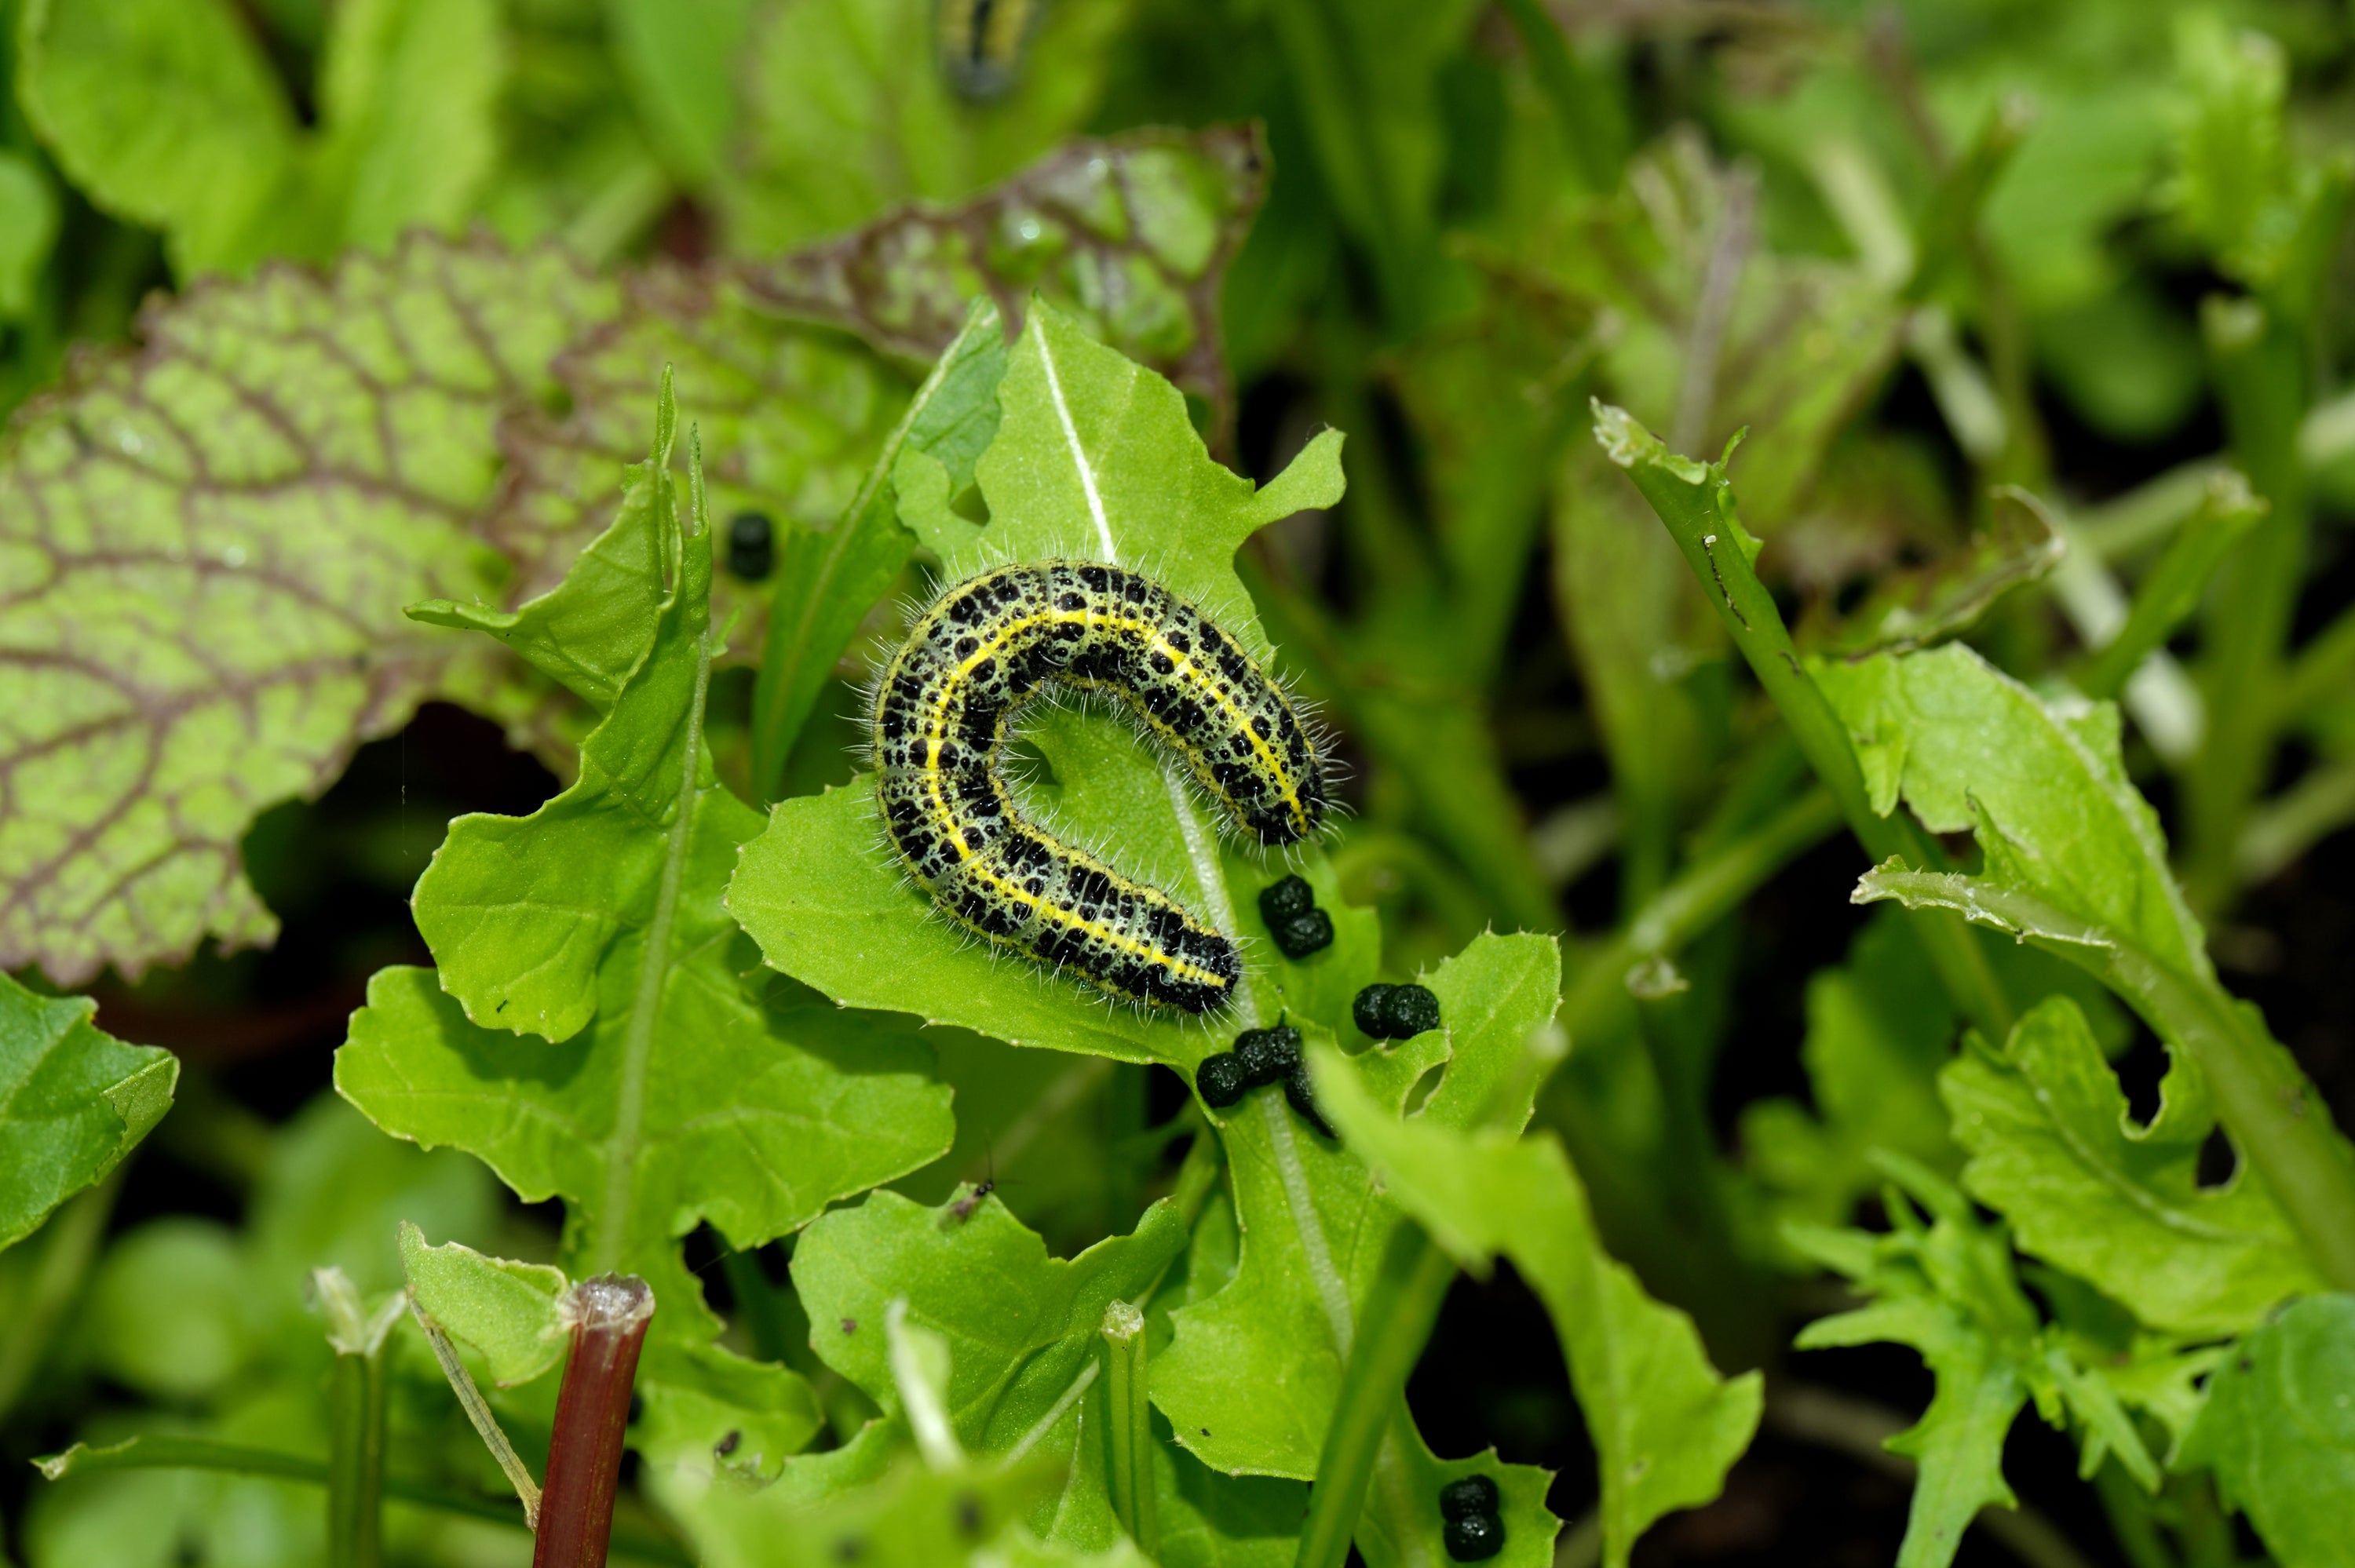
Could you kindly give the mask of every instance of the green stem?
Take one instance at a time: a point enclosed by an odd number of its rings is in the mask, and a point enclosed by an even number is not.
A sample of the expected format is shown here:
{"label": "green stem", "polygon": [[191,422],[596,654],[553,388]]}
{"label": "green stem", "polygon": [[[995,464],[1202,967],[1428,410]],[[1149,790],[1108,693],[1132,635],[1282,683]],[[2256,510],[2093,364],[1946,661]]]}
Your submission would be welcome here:
{"label": "green stem", "polygon": [[124,1167],[119,1165],[105,1180],[72,1198],[54,1213],[39,1232],[39,1254],[24,1283],[22,1298],[9,1305],[7,1331],[0,1334],[0,1417],[4,1417],[24,1393],[64,1314],[80,1293],[121,1189]]}
{"label": "green stem", "polygon": [[2281,679],[2275,696],[2276,723],[2285,726],[2295,724],[2321,703],[2343,693],[2355,679],[2355,608],[2344,611],[2303,648]]}
{"label": "green stem", "polygon": [[1295,1568],[1342,1568],[1361,1514],[1375,1464],[1390,1429],[1393,1409],[1403,1400],[1406,1383],[1434,1325],[1456,1268],[1419,1226],[1409,1221],[1395,1229],[1359,1317],[1358,1331],[1342,1379],[1340,1395],[1326,1435]]}
{"label": "green stem", "polygon": [[[1771,595],[1752,568],[1756,545],[1741,524],[1722,461],[1706,464],[1674,455],[1635,418],[1595,400],[1596,436],[1612,460],[1624,469],[1667,527],[1727,629],[1854,834],[1876,863],[1899,855],[1910,864],[1943,866],[1946,859],[1937,844],[1904,812],[1883,818],[1874,810],[1846,726],[1802,665]],[[2008,1034],[2016,1014],[1976,937],[1955,916],[1934,916],[1918,923],[1918,935],[1958,1011],[1993,1037]]]}
{"label": "green stem", "polygon": [[2090,661],[2077,683],[2089,696],[2114,698],[2146,658],[2197,609],[2203,588],[2227,553],[2264,514],[2265,505],[2250,492],[2246,481],[2233,470],[2211,472],[2199,509],[2183,524],[2138,586],[2125,625]]}
{"label": "green stem", "polygon": [[330,1388],[327,1494],[329,1563],[335,1568],[379,1568],[383,1561],[381,1510],[385,1486],[387,1341],[366,1352],[340,1351],[336,1356]]}
{"label": "green stem", "polygon": [[2187,779],[2186,893],[2196,909],[2210,914],[2229,903],[2233,886],[2233,855],[2243,819],[2270,774],[2279,711],[2273,697],[2307,551],[2308,503],[2307,477],[2296,450],[2296,431],[2307,403],[2307,360],[2302,334],[2255,302],[2210,300],[2202,314],[2227,429],[2241,466],[2271,509],[2220,571],[2204,632],[2203,683],[2209,709],[2210,734]]}
{"label": "green stem", "polygon": [[[329,1464],[320,1459],[236,1444],[174,1436],[134,1437],[109,1447],[91,1448],[78,1445],[63,1453],[34,1461],[45,1478],[55,1481],[69,1474],[157,1469],[186,1469],[251,1476],[324,1487],[329,1483]],[[421,1480],[388,1475],[381,1483],[385,1499],[443,1514],[527,1529],[521,1510],[513,1501],[463,1492]],[[692,1568],[693,1559],[670,1538],[636,1526],[616,1526],[612,1543],[615,1552],[652,1563]]]}
{"label": "green stem", "polygon": [[2355,821],[2355,758],[2343,758],[2315,767],[2292,788],[2255,810],[2248,819],[2236,847],[2235,873],[2242,885],[2255,885],[2270,879],[2303,855],[2315,842]]}
{"label": "green stem", "polygon": [[2154,1519],[2150,1498],[2114,1458],[2104,1464],[2094,1478],[2094,1487],[2109,1521],[2114,1538],[2132,1568],[2181,1568]]}
{"label": "green stem", "polygon": [[1147,1557],[1157,1558],[1160,1551],[1154,1471],[1146,1319],[1140,1308],[1126,1302],[1115,1301],[1108,1305],[1101,1330],[1108,1349],[1107,1423],[1115,1511],[1124,1529]]}

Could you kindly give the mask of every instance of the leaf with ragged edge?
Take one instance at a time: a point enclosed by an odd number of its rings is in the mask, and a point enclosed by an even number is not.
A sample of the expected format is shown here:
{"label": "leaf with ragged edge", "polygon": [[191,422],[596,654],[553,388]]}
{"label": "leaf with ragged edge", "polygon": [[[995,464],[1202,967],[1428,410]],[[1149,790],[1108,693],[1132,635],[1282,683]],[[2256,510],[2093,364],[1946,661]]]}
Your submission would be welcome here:
{"label": "leaf with ragged edge", "polygon": [[[1663,1512],[1710,1500],[1756,1429],[1762,1398],[1757,1372],[1725,1381],[1711,1367],[1689,1317],[1647,1297],[1630,1271],[1601,1249],[1581,1181],[1551,1134],[1521,1139],[1518,1114],[1474,1129],[1462,1118],[1437,1115],[1438,1097],[1412,1118],[1378,1101],[1348,1061],[1326,1050],[1315,1053],[1316,1082],[1346,1141],[1379,1172],[1388,1193],[1462,1265],[1484,1275],[1501,1253],[1547,1304],[1566,1352],[1585,1424],[1598,1452],[1605,1562],[1623,1566],[1638,1534]],[[1491,1043],[1494,1058],[1508,1064],[1526,1061],[1527,1029]]]}
{"label": "leaf with ragged edge", "polygon": [[767,309],[849,328],[881,353],[930,365],[955,337],[975,298],[990,298],[1007,322],[1018,326],[1028,295],[1039,291],[1087,325],[1097,339],[1159,370],[1210,405],[1213,448],[1231,435],[1234,400],[1216,329],[1220,289],[1263,195],[1267,157],[1255,127],[1215,126],[1191,132],[1151,132],[1068,143],[975,199],[948,207],[919,203],[845,237],[741,269],[749,294]]}
{"label": "leaf with ragged edge", "polygon": [[144,314],[138,349],[84,360],[68,387],[21,410],[0,455],[0,680],[12,694],[0,735],[0,969],[37,963],[59,983],[79,983],[110,962],[132,977],[155,961],[179,962],[208,935],[230,947],[268,941],[277,927],[241,874],[239,842],[262,809],[325,789],[359,741],[395,730],[425,697],[447,696],[519,722],[496,652],[404,623],[399,605],[425,597],[487,595],[505,570],[468,532],[497,471],[493,430],[502,409],[554,394],[544,366],[559,347],[619,309],[618,291],[558,257],[416,238],[389,258],[353,255],[327,280],[273,267],[246,285],[208,284]]}
{"label": "leaf with ragged edge", "polygon": [[2162,1086],[2161,1108],[2148,1124],[2137,1125],[2078,1007],[2068,998],[2052,998],[2024,1015],[1999,1053],[1977,1041],[1941,1075],[1940,1086],[1953,1115],[1955,1137],[1971,1154],[1962,1180],[1972,1195],[2004,1214],[2021,1247],[2091,1282],[2155,1329],[2194,1334],[2232,1333],[2254,1328],[2283,1298],[2321,1288],[2322,1282],[2256,1173],[2243,1166],[2224,1187],[2200,1186],[2199,1154],[2215,1122],[2204,1095],[2183,1101],[2180,1065]]}
{"label": "leaf with ragged edge", "polygon": [[1842,965],[1819,970],[1808,982],[1806,1000],[1807,1028],[1801,1048],[1816,1114],[1791,1098],[1774,1097],[1744,1107],[1740,1133],[1750,1173],[1767,1190],[1773,1219],[1839,1224],[1881,1180],[1868,1155],[1875,1148],[1891,1149],[1950,1173],[1957,1161],[1938,1094],[1938,1070],[1947,1062],[1956,1020],[1919,944],[1897,915],[1884,912],[1859,934]]}
{"label": "leaf with ragged edge", "polygon": [[2274,1558],[2286,1568],[2342,1568],[2355,1562],[2355,1547],[2347,1531],[2347,1499],[2355,1494],[2355,1297],[2330,1293],[2298,1301],[2243,1340],[2211,1379],[2205,1404],[2173,1460],[2179,1471],[2211,1467],[2227,1500],[2247,1513]]}
{"label": "leaf with ragged edge", "polygon": [[[760,820],[714,780],[701,721],[716,639],[708,604],[712,541],[695,465],[693,532],[683,532],[669,463],[676,409],[665,387],[653,458],[636,471],[622,515],[541,615],[527,608],[508,644],[543,671],[590,695],[622,665],[610,709],[583,747],[580,781],[529,818],[462,817],[421,881],[412,907],[442,969],[380,970],[336,1060],[336,1087],[387,1130],[425,1144],[465,1147],[529,1200],[566,1199],[565,1272],[574,1277],[625,1269],[649,1280],[659,1306],[645,1353],[651,1421],[640,1437],[677,1454],[710,1449],[732,1420],[712,1393],[733,1380],[738,1406],[815,1427],[815,1407],[786,1370],[738,1360],[709,1344],[719,1327],[678,1255],[677,1239],[706,1219],[734,1245],[751,1245],[799,1227],[836,1199],[918,1167],[950,1143],[947,1093],[926,1078],[929,1054],[904,1026],[840,1012],[764,979],[719,900],[729,867]],[[609,644],[618,618],[606,596],[638,606],[642,644],[624,665]],[[419,613],[444,620],[480,618],[452,605],[426,605]],[[598,633],[585,654],[568,641],[583,625]],[[670,1416],[653,1411],[658,1387],[677,1394]]]}
{"label": "leaf with ragged edge", "polygon": [[0,1249],[32,1233],[59,1203],[101,1180],[144,1137],[169,1108],[178,1073],[178,1059],[163,1049],[126,1044],[101,1033],[91,1022],[96,1005],[85,998],[43,998],[0,973],[0,1168],[9,1174],[0,1185]]}
{"label": "leaf with ragged edge", "polygon": [[2044,699],[2001,673],[1968,647],[1951,645],[1933,651],[1851,662],[1815,661],[1809,671],[1849,730],[1875,810],[1886,816],[1901,797],[1925,826],[1936,832],[1975,832],[1987,855],[1987,881],[2031,891],[2062,914],[2108,932],[2172,971],[2199,979],[2211,977],[2201,932],[2169,874],[2156,815],[2127,779],[2121,758],[2116,711],[2111,705]]}
{"label": "leaf with ragged edge", "polygon": [[495,116],[505,68],[497,8],[492,0],[357,0],[334,7],[316,90],[317,130],[298,128],[294,109],[254,33],[223,0],[36,0],[22,17],[22,95],[28,115],[80,187],[105,210],[164,229],[175,270],[184,278],[214,270],[243,271],[269,255],[324,260],[346,245],[385,246],[414,224],[451,225],[464,219],[496,154]]}
{"label": "leaf with ragged edge", "polygon": [[1068,0],[1039,14],[1012,90],[986,102],[963,101],[945,79],[932,0],[764,0],[754,16],[741,68],[745,120],[729,152],[733,175],[716,185],[730,249],[740,254],[773,254],[867,221],[894,204],[912,199],[954,201],[1015,172],[1086,125],[1102,90],[1108,48],[1128,15],[1131,0]]}
{"label": "leaf with ragged edge", "polygon": [[1894,1183],[1883,1194],[1892,1230],[1878,1235],[1795,1224],[1792,1243],[1872,1298],[1867,1306],[1807,1324],[1794,1342],[1801,1350],[1892,1341],[1916,1349],[1936,1379],[1935,1393],[1922,1420],[1885,1446],[1917,1461],[1920,1468],[1898,1561],[1899,1568],[1941,1568],[1952,1560],[1964,1530],[1982,1506],[2017,1506],[2001,1469],[2003,1446],[2014,1418],[2031,1397],[2049,1425],[2079,1427],[2085,1476],[2112,1453],[2146,1487],[2156,1488],[2158,1470],[2127,1413],[2128,1406],[2154,1406],[2164,1397],[2161,1380],[2145,1374],[2165,1356],[2164,1348],[2137,1361],[2105,1351],[2088,1356],[2083,1337],[2041,1322],[2014,1270],[2009,1238],[2001,1224],[1982,1221],[1962,1192],[1927,1169],[1893,1154],[1879,1161]]}
{"label": "leaf with ragged edge", "polygon": [[483,1352],[494,1380],[503,1386],[527,1382],[551,1369],[566,1353],[568,1328],[559,1301],[571,1286],[560,1269],[489,1256],[462,1244],[429,1245],[419,1226],[405,1221],[399,1229],[399,1242],[409,1296],[418,1308],[453,1338]]}

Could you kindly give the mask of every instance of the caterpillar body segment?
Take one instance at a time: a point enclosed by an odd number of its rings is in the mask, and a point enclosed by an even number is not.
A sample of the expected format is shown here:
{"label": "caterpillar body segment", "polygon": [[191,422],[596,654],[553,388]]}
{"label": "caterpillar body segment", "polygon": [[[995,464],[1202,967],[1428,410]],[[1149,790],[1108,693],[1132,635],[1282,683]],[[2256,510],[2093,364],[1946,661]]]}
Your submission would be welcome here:
{"label": "caterpillar body segment", "polygon": [[1000,567],[949,588],[927,609],[879,682],[870,718],[881,817],[894,847],[946,916],[977,933],[1131,1000],[1201,1014],[1224,1008],[1242,973],[1233,941],[1158,889],[1131,879],[1026,819],[1012,798],[1001,755],[1021,705],[1050,680],[1097,690],[1119,698],[1234,822],[1267,845],[1292,844],[1317,831],[1327,806],[1327,767],[1316,745],[1281,691],[1225,631],[1163,587],[1130,570],[1090,562],[1054,560]]}

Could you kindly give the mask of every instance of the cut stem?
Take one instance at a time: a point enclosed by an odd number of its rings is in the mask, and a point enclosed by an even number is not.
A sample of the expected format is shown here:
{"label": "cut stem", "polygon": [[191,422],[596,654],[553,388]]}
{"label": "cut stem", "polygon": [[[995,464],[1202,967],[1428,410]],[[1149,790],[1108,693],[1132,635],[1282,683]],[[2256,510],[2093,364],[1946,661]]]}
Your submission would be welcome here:
{"label": "cut stem", "polygon": [[[1723,462],[1705,464],[1675,455],[1631,416],[1595,400],[1595,435],[1611,459],[1624,469],[1668,529],[1728,630],[1854,833],[1876,863],[1901,855],[1909,864],[1945,867],[1946,858],[1934,842],[1906,814],[1881,817],[1874,810],[1846,726],[1801,663],[1774,601],[1752,567],[1755,545],[1740,524]],[[2008,1034],[2016,1014],[1976,936],[1956,917],[1932,914],[1917,923],[1916,931],[1959,1012],[1993,1037]]]}
{"label": "cut stem", "polygon": [[1125,1301],[1109,1303],[1101,1330],[1108,1350],[1107,1422],[1114,1509],[1124,1529],[1148,1557],[1158,1558],[1159,1547],[1148,1386],[1147,1340],[1144,1313]]}
{"label": "cut stem", "polygon": [[399,1319],[406,1298],[397,1295],[387,1298],[372,1316],[363,1311],[357,1291],[339,1268],[326,1267],[314,1272],[313,1287],[328,1320],[328,1340],[336,1353],[331,1379],[327,1516],[331,1568],[379,1568],[383,1561],[381,1516],[387,1421],[386,1369],[390,1328]]}
{"label": "cut stem", "polygon": [[601,1568],[605,1563],[637,1361],[655,1303],[649,1287],[636,1277],[606,1275],[581,1281],[569,1294],[574,1319],[572,1348],[559,1398],[532,1568]]}
{"label": "cut stem", "polygon": [[1432,1330],[1456,1268],[1419,1225],[1403,1220],[1393,1233],[1359,1319],[1358,1331],[1342,1379],[1339,1398],[1326,1434],[1295,1568],[1342,1568],[1365,1503],[1376,1461],[1390,1430],[1392,1409],[1404,1399],[1406,1383]]}

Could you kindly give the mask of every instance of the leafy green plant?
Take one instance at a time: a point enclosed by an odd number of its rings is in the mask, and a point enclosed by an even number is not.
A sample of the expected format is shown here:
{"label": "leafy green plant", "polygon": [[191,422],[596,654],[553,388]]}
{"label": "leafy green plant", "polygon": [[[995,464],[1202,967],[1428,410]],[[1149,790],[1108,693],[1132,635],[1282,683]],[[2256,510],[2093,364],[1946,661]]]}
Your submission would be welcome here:
{"label": "leafy green plant", "polygon": [[[1246,1568],[2013,1557],[2038,1568],[2338,1564],[2355,1478],[2355,1148],[2348,1144],[2346,826],[2355,821],[2355,398],[2344,389],[2349,18],[2290,0],[1615,10],[1518,0],[934,5],[928,0],[0,0],[0,1561],[56,1564],[1025,1563]],[[1061,691],[998,742],[1020,810],[1218,927],[1244,958],[1232,1003],[1207,1019],[1105,1000],[943,919],[883,834],[862,690],[933,593],[1007,562],[1113,562],[1192,603],[1329,729],[1333,820],[1280,854],[1243,843],[1123,711]]]}

